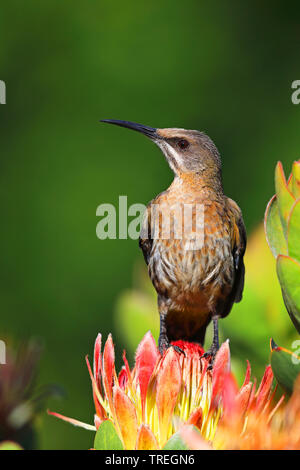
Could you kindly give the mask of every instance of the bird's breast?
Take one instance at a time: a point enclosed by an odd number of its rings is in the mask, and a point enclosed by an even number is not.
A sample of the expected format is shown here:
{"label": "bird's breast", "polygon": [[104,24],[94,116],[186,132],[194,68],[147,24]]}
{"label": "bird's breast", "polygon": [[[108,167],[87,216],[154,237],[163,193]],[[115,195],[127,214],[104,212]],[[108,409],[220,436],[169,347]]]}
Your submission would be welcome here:
{"label": "bird's breast", "polygon": [[[215,297],[226,296],[232,287],[234,270],[231,243],[231,236],[230,219],[224,206],[220,203],[208,201],[198,201],[198,215],[196,205],[189,203],[190,219],[179,214],[183,213],[183,203],[180,201],[173,205],[173,223],[168,224],[168,233],[163,233],[165,228],[162,217],[152,220],[152,225],[156,225],[156,235],[153,239],[151,254],[148,267],[151,279],[158,293],[174,301],[178,308],[182,303],[183,309],[189,304],[191,309],[195,308],[210,309]],[[166,203],[159,207],[160,214],[164,214]],[[167,211],[172,213],[169,205]]]}

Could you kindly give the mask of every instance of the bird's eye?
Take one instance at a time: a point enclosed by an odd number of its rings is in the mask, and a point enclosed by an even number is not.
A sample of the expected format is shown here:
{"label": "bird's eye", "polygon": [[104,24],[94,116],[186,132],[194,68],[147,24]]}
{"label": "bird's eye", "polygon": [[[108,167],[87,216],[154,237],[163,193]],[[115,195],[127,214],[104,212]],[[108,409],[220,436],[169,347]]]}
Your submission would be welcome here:
{"label": "bird's eye", "polygon": [[185,149],[189,146],[189,142],[185,139],[181,139],[178,141],[178,145],[180,149]]}

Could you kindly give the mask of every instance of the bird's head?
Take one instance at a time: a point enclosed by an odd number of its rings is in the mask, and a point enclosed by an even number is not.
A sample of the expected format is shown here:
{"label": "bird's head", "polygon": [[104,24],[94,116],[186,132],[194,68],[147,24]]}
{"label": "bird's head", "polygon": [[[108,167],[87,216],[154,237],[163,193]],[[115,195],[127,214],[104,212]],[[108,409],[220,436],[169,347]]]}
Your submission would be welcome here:
{"label": "bird's head", "polygon": [[177,128],[154,128],[131,122],[116,120],[101,120],[104,122],[135,130],[149,137],[162,151],[175,175],[180,177],[193,174],[204,178],[206,174],[221,179],[221,159],[217,148],[211,139],[205,133],[195,130],[189,130]]}

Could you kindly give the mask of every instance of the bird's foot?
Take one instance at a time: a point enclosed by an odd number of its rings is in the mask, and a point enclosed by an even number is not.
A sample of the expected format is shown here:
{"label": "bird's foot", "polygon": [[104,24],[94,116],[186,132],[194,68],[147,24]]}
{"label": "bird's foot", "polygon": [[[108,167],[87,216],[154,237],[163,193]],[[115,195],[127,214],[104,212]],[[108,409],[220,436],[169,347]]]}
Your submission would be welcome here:
{"label": "bird's foot", "polygon": [[217,353],[219,348],[218,345],[213,343],[210,349],[205,352],[201,357],[201,359],[203,358],[207,359],[208,358],[210,359],[210,363],[207,369],[208,370],[212,370],[215,359]]}
{"label": "bird's foot", "polygon": [[170,347],[173,347],[174,350],[180,354],[183,354],[185,357],[186,355],[183,349],[182,350],[179,346],[173,345],[171,343]]}
{"label": "bird's foot", "polygon": [[165,351],[171,347],[177,352],[180,354],[183,354],[185,357],[185,352],[178,346],[171,344],[167,338],[163,337],[159,337],[158,346],[159,346],[159,350],[162,356],[165,352]]}

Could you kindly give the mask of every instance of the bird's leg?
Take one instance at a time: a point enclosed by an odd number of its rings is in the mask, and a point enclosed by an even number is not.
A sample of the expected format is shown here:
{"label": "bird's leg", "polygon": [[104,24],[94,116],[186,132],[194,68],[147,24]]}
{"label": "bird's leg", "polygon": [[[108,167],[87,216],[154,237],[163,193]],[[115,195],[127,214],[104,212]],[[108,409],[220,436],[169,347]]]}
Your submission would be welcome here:
{"label": "bird's leg", "polygon": [[167,311],[166,305],[162,307],[161,303],[160,305],[159,303],[160,323],[160,332],[158,342],[159,352],[160,350],[161,355],[163,355],[166,350],[170,347],[173,347],[176,352],[185,354],[183,350],[177,346],[175,345],[171,345],[167,335],[166,320],[165,322]]}
{"label": "bird's leg", "polygon": [[158,342],[158,346],[161,354],[163,355],[164,351],[166,351],[170,346],[169,340],[168,340],[166,327],[165,320],[165,314],[161,313],[160,314],[160,332]]}
{"label": "bird's leg", "polygon": [[213,324],[213,339],[212,344],[208,351],[207,351],[201,356],[204,358],[210,357],[211,359],[211,364],[210,368],[212,368],[213,362],[214,364],[215,357],[219,349],[219,338],[218,325],[219,315],[214,315],[212,316]]}

